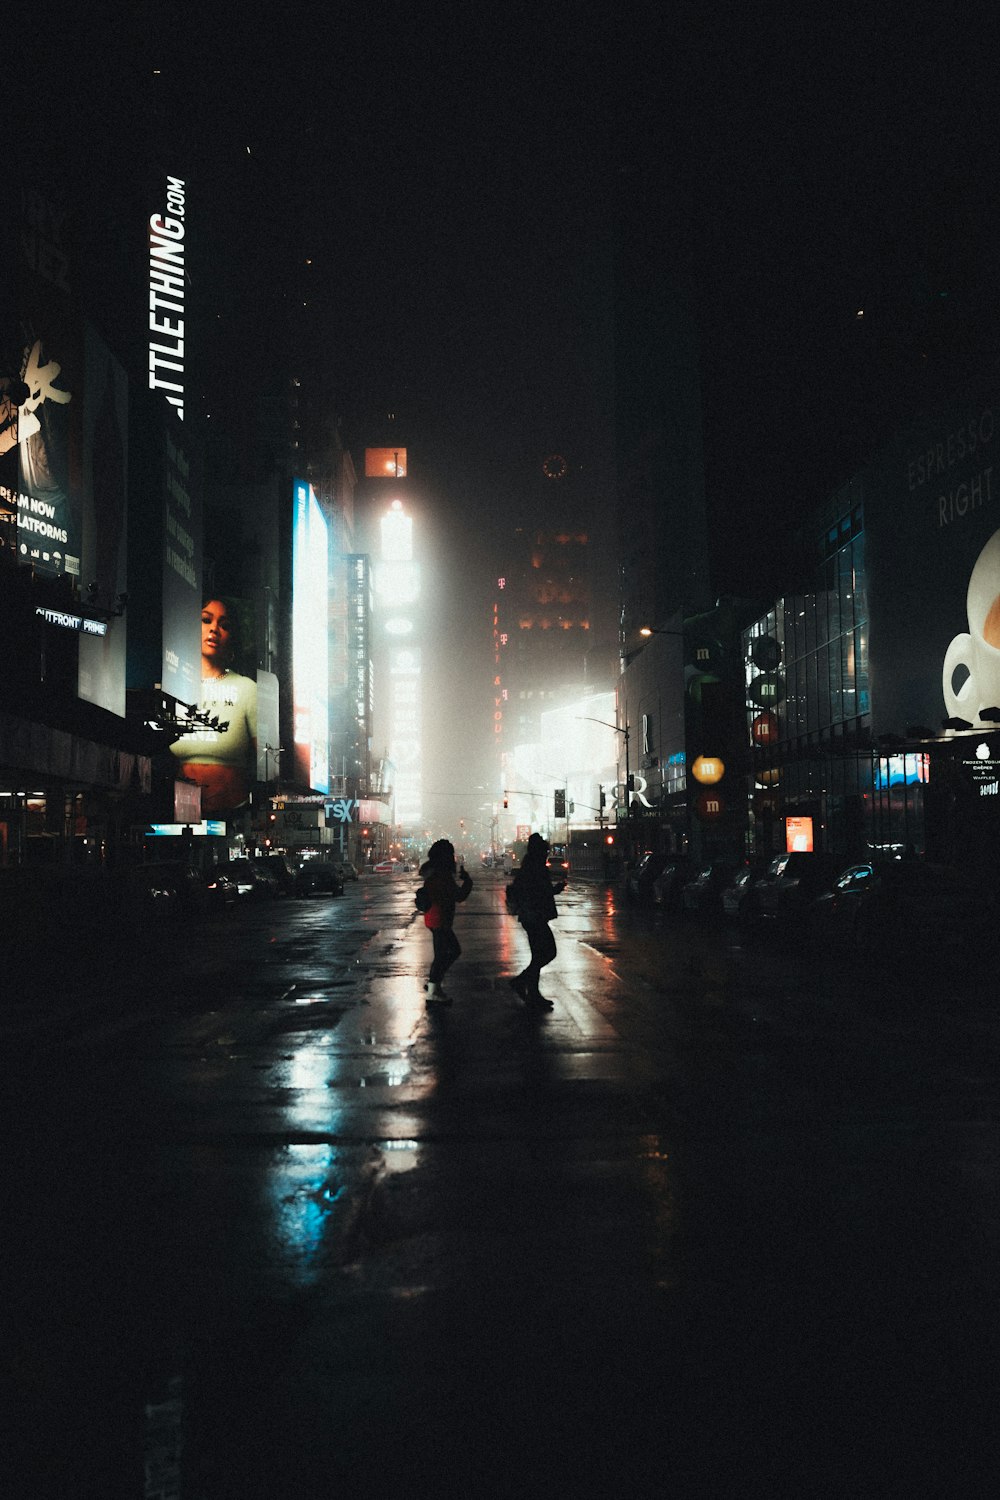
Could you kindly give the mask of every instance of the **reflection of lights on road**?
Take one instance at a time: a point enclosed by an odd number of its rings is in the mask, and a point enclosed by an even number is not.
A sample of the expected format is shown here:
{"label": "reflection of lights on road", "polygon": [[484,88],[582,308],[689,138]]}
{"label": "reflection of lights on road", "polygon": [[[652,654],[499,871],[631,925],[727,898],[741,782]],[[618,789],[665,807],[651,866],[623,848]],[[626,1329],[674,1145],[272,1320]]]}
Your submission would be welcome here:
{"label": "reflection of lights on road", "polygon": [[287,1079],[288,1086],[296,1090],[307,1090],[326,1087],[331,1059],[326,1047],[300,1046],[292,1057]]}
{"label": "reflection of lights on road", "polygon": [[378,1074],[358,1077],[357,1084],[358,1088],[373,1087],[398,1087],[406,1082],[410,1073],[409,1065],[405,1065],[387,1070]]}
{"label": "reflection of lights on road", "polygon": [[269,1183],[269,1197],[279,1249],[293,1279],[309,1284],[314,1280],[320,1269],[313,1264],[321,1247],[329,1216],[334,1206],[345,1194],[346,1188],[331,1175],[336,1160],[334,1149],[329,1143],[319,1144],[289,1144],[277,1157]]}
{"label": "reflection of lights on road", "polygon": [[417,1165],[419,1148],[418,1140],[406,1138],[407,1139],[385,1139],[376,1143],[384,1158],[384,1170],[388,1173],[397,1174],[410,1171]]}

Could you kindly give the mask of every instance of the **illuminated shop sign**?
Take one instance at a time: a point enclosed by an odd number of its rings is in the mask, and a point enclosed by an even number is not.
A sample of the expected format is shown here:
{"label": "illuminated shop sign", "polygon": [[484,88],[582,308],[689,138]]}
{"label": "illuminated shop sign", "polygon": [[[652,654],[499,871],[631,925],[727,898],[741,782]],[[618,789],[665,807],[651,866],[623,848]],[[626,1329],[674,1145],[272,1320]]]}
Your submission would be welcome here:
{"label": "illuminated shop sign", "polygon": [[150,836],[178,837],[188,833],[193,836],[226,836],[226,824],[224,820],[204,820],[199,823],[193,824],[185,824],[173,823],[151,825]]}
{"label": "illuminated shop sign", "polygon": [[712,822],[722,817],[725,811],[725,801],[719,793],[705,790],[696,795],[694,802],[694,810],[698,818],[704,822]]}
{"label": "illuminated shop sign", "polygon": [[103,636],[107,635],[107,623],[45,607],[37,606],[35,613],[47,623],[88,635]]}
{"label": "illuminated shop sign", "polygon": [[717,756],[700,756],[696,758],[691,768],[693,777],[698,781],[704,784],[714,784],[723,778],[725,770],[724,762]]}
{"label": "illuminated shop sign", "polygon": [[752,740],[755,744],[763,746],[776,742],[778,738],[778,720],[772,712],[765,712],[758,715],[753,719],[750,727]]}
{"label": "illuminated shop sign", "polygon": [[[494,669],[493,687],[494,699],[493,730],[496,737],[502,736],[503,728],[504,704],[508,699],[508,690],[503,684],[501,673],[501,644],[503,639],[500,627],[499,601],[496,600],[493,609],[493,635]],[[502,577],[497,580],[498,590],[504,589],[506,580]],[[499,744],[499,738],[495,742]]]}
{"label": "illuminated shop sign", "polygon": [[813,818],[808,816],[788,816],[785,821],[786,825],[786,852],[812,852],[814,848],[813,833]]}
{"label": "illuminated shop sign", "polygon": [[344,797],[335,800],[327,806],[326,813],[328,820],[346,824],[352,821],[352,817],[356,818],[360,804],[358,800]]}
{"label": "illuminated shop sign", "polygon": [[781,703],[785,695],[785,685],[782,677],[775,673],[769,673],[756,676],[747,687],[747,698],[750,703],[759,708],[767,708]]}
{"label": "illuminated shop sign", "polygon": [[176,409],[181,420],[184,416],[185,328],[185,263],[186,197],[184,180],[168,175],[166,184],[165,211],[149,218],[149,347],[149,389],[163,391],[169,404]]}
{"label": "illuminated shop sign", "polygon": [[984,741],[977,745],[975,752],[975,759],[962,761],[963,768],[974,785],[979,796],[1000,796],[1000,758],[993,756],[989,743]]}

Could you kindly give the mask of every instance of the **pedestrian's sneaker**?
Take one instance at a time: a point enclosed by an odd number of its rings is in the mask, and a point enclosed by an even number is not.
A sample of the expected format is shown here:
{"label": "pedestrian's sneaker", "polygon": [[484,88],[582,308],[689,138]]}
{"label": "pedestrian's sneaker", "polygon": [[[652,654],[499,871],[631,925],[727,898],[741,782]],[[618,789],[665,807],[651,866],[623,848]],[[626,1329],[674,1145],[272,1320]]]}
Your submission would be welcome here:
{"label": "pedestrian's sneaker", "polygon": [[428,1003],[448,1005],[452,1004],[452,998],[446,994],[440,984],[429,980],[425,985]]}
{"label": "pedestrian's sneaker", "polygon": [[534,993],[525,995],[525,1002],[528,1007],[539,1010],[550,1010],[554,1009],[553,1002],[536,991]]}
{"label": "pedestrian's sneaker", "polygon": [[523,974],[519,974],[509,979],[509,985],[523,1000],[527,999],[527,983]]}

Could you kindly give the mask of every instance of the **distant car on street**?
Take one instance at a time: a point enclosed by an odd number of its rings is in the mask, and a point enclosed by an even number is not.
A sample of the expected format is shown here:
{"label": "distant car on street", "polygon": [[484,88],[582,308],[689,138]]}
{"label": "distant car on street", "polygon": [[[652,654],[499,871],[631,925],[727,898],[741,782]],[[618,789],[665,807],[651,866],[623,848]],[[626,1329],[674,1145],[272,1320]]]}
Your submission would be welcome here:
{"label": "distant car on street", "polygon": [[372,868],[374,874],[393,874],[397,868],[396,862],[387,859],[375,863]]}
{"label": "distant car on street", "polygon": [[278,882],[265,868],[263,862],[247,859],[237,859],[218,866],[218,871],[234,882],[241,900],[274,897],[278,892]]}
{"label": "distant car on street", "polygon": [[566,846],[562,844],[551,844],[546,859],[546,869],[552,874],[567,881],[570,873],[570,862]]}
{"label": "distant car on street", "polygon": [[334,861],[335,866],[340,874],[344,882],[353,881],[357,881],[359,877],[357,868],[350,858]]}
{"label": "distant car on street", "polygon": [[181,912],[187,915],[199,915],[209,910],[213,903],[206,879],[198,869],[181,860],[165,860],[138,866],[129,874],[131,887],[145,904],[163,914],[168,910]]}
{"label": "distant car on street", "polygon": [[337,865],[330,861],[311,859],[302,861],[296,872],[296,895],[304,897],[314,894],[327,894],[333,896],[342,896],[344,891],[344,882]]}
{"label": "distant car on street", "polygon": [[279,853],[267,853],[258,862],[276,880],[280,894],[294,894],[295,880],[295,868],[287,855]]}

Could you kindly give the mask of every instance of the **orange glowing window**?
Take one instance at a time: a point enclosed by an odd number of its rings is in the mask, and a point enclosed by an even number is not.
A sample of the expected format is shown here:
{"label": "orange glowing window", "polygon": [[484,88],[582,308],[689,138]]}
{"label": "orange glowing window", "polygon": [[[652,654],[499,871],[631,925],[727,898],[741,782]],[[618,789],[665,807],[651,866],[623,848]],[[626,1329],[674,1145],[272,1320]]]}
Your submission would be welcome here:
{"label": "orange glowing window", "polygon": [[377,478],[398,478],[405,477],[407,472],[407,452],[405,448],[365,448],[365,476]]}

